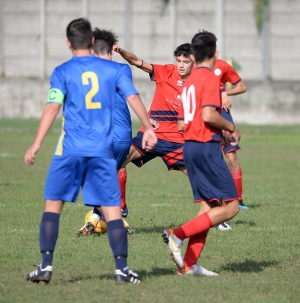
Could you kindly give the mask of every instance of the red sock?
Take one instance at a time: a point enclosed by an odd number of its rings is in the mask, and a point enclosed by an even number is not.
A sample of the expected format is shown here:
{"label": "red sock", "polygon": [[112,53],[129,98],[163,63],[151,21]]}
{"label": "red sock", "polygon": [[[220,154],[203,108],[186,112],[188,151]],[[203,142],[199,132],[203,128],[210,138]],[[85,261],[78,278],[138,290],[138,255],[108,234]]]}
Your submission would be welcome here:
{"label": "red sock", "polygon": [[199,234],[209,230],[213,225],[209,216],[207,212],[199,216],[198,216],[184,224],[178,228],[174,228],[173,231],[176,236],[180,239],[183,240],[197,234]]}
{"label": "red sock", "polygon": [[241,200],[242,198],[242,171],[240,170],[236,171],[231,172],[232,176],[234,180],[235,185],[237,190],[238,196],[238,200]]}
{"label": "red sock", "polygon": [[124,169],[120,169],[118,173],[118,177],[120,186],[121,194],[121,208],[124,210],[126,207],[126,190],[127,172],[125,167]]}
{"label": "red sock", "polygon": [[196,264],[203,249],[206,241],[207,233],[208,232],[203,232],[190,237],[186,251],[184,259],[184,267],[186,268],[191,267]]}

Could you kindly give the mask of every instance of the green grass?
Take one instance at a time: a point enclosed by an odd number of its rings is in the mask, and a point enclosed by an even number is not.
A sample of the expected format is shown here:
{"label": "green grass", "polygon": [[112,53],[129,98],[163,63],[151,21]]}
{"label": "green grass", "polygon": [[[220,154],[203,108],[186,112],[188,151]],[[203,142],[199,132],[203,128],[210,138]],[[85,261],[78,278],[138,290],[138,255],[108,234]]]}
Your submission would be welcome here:
{"label": "green grass", "polygon": [[49,285],[40,285],[29,283],[25,280],[26,274],[33,269],[32,264],[40,263],[39,242],[39,225],[43,208],[43,189],[45,177],[60,131],[60,122],[55,123],[37,156],[37,163],[32,167],[26,167],[23,162],[24,153],[33,141],[38,121],[0,120],[0,302],[194,302],[281,302],[300,302],[300,284],[299,280],[300,264],[299,182],[300,178],[300,126],[256,126],[240,125],[242,136],[239,158],[243,169],[244,193],[244,202],[252,208],[248,211],[241,211],[231,222],[232,232],[222,232],[212,229],[199,262],[202,266],[219,273],[218,277],[175,276],[175,267],[161,238],[163,228],[180,225],[196,215],[199,206],[194,204],[188,178],[178,172],[168,172],[161,159],[154,160],[141,169],[128,164],[127,197],[129,209],[128,222],[133,232],[129,237],[129,266],[140,274],[143,284],[116,286],[114,282],[114,263],[106,236],[75,237],[76,231],[84,224],[84,217],[88,209],[83,205],[81,197],[75,205],[67,203],[61,216],[60,231],[55,253],[53,278]]}

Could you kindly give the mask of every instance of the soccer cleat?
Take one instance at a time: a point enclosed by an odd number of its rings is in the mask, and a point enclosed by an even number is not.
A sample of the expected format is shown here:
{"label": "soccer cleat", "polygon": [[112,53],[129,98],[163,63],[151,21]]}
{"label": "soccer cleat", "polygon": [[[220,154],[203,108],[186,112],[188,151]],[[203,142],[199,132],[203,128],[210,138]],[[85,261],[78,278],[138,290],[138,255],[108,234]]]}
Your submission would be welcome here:
{"label": "soccer cleat", "polygon": [[125,209],[121,209],[121,212],[122,218],[126,218],[128,215],[128,209],[126,205]]}
{"label": "soccer cleat", "polygon": [[189,268],[181,268],[177,270],[177,274],[180,275],[191,274],[197,276],[218,276],[218,274],[214,272],[208,270],[201,266],[197,264],[196,264]]}
{"label": "soccer cleat", "polygon": [[239,200],[239,208],[244,210],[248,210],[250,208],[244,204],[243,201],[244,200]]}
{"label": "soccer cleat", "polygon": [[130,270],[128,270],[128,274],[126,274],[120,270],[118,268],[115,272],[115,279],[117,284],[131,283],[136,284],[140,284],[141,282],[138,278],[138,274]]}
{"label": "soccer cleat", "polygon": [[223,221],[225,222],[223,222],[219,224],[215,225],[215,228],[221,231],[227,231],[232,230],[232,229],[227,222]]}
{"label": "soccer cleat", "polygon": [[78,237],[84,235],[91,235],[94,231],[95,227],[93,223],[91,222],[87,222],[80,230],[79,229],[77,233],[76,233]]}
{"label": "soccer cleat", "polygon": [[29,273],[26,278],[29,281],[37,283],[42,282],[49,283],[52,277],[52,266],[47,266],[47,267],[43,269],[41,268],[41,264],[37,265],[34,265],[38,268],[37,269]]}
{"label": "soccer cleat", "polygon": [[183,267],[183,259],[181,254],[181,250],[183,243],[183,241],[178,238],[173,232],[173,229],[165,229],[164,232],[162,236],[165,243],[167,243],[170,254],[173,260],[179,269]]}

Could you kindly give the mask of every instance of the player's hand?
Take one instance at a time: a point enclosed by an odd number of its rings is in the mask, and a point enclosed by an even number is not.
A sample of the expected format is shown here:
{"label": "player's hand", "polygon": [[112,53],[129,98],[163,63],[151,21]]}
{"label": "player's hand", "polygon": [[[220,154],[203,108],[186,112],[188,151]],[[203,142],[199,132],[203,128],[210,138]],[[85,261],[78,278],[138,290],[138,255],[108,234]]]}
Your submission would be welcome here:
{"label": "player's hand", "polygon": [[39,149],[40,149],[40,145],[34,143],[26,152],[24,157],[24,161],[26,165],[33,165],[35,161],[35,156]]}
{"label": "player's hand", "polygon": [[230,144],[234,146],[238,145],[240,141],[241,135],[241,134],[238,128],[235,128],[234,132],[230,135],[234,138],[235,141],[231,142]]}
{"label": "player's hand", "polygon": [[119,52],[120,47],[117,43],[113,45],[113,47],[112,51]]}
{"label": "player's hand", "polygon": [[229,111],[232,106],[231,102],[226,92],[222,92],[221,94],[222,102],[222,108],[227,112]]}
{"label": "player's hand", "polygon": [[223,138],[220,143],[221,145],[226,147],[227,146],[234,142],[235,142],[235,138],[230,134],[225,131],[222,131],[222,136]]}
{"label": "player's hand", "polygon": [[142,143],[142,148],[146,150],[146,151],[150,151],[154,148],[157,143],[157,138],[153,129],[145,129],[143,136]]}
{"label": "player's hand", "polygon": [[157,130],[159,127],[159,123],[155,120],[151,118],[149,118],[149,120],[152,126],[153,126],[153,130]]}

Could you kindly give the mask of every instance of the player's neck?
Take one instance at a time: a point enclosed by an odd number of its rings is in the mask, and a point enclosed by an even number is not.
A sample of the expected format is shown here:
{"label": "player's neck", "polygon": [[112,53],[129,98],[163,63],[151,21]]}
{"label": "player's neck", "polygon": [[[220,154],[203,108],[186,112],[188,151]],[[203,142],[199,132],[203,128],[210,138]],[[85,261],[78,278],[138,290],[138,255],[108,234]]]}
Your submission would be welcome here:
{"label": "player's neck", "polygon": [[92,52],[88,49],[82,49],[80,50],[72,50],[73,55],[79,57],[85,56],[89,56],[91,53]]}
{"label": "player's neck", "polygon": [[197,63],[197,67],[199,68],[200,67],[205,67],[211,70],[212,72],[215,63],[215,59],[213,58],[208,60],[207,60],[200,63]]}

